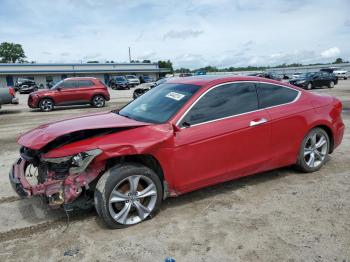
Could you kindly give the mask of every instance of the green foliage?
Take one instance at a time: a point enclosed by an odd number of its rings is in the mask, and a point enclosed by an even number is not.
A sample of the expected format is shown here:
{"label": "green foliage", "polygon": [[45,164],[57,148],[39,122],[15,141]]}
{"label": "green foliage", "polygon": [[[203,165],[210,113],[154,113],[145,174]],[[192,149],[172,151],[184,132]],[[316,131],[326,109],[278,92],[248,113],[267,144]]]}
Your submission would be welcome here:
{"label": "green foliage", "polygon": [[0,44],[0,59],[2,63],[10,63],[23,62],[23,59],[26,58],[24,51],[21,45],[21,44],[10,43],[8,42],[4,42]]}
{"label": "green foliage", "polygon": [[333,63],[334,64],[340,64],[345,63],[349,63],[349,61],[345,61],[341,58],[337,58]]}
{"label": "green foliage", "polygon": [[142,63],[151,63],[151,60],[143,60]]}
{"label": "green foliage", "polygon": [[172,62],[170,60],[164,61],[160,61],[162,60],[158,61],[158,64],[159,68],[165,68],[169,69],[171,73],[173,73],[173,69]]}
{"label": "green foliage", "polygon": [[87,61],[87,63],[99,63],[99,61]]}

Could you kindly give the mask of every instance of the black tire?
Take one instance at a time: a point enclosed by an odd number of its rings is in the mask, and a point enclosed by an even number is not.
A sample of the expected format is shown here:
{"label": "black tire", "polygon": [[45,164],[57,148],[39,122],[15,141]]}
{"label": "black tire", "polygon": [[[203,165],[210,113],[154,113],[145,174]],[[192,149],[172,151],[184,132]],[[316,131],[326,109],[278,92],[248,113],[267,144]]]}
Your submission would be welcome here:
{"label": "black tire", "polygon": [[[316,171],[320,169],[324,164],[327,158],[329,152],[330,142],[329,136],[325,130],[321,128],[314,128],[305,136],[300,147],[300,148],[297,160],[295,167],[300,171],[307,173],[315,172]],[[317,134],[324,137],[326,141],[326,147],[324,151],[324,157],[322,161],[320,159],[320,164],[314,167],[310,167],[305,159],[306,157],[305,149],[310,138],[316,134]]]}
{"label": "black tire", "polygon": [[[151,218],[155,216],[159,210],[163,197],[163,191],[162,184],[157,174],[151,169],[138,163],[125,163],[127,164],[118,165],[111,168],[102,175],[97,184],[94,197],[94,202],[96,210],[99,215],[103,220],[107,227],[114,229],[123,228],[139,223],[147,219]],[[111,195],[112,191],[121,183],[126,179],[133,176],[142,176],[148,179],[152,182],[155,187],[156,193],[155,199],[154,206],[150,213],[144,218],[134,223],[130,224],[120,223],[113,219],[110,208],[113,208],[109,202]],[[132,211],[136,212],[135,209]]]}
{"label": "black tire", "polygon": [[54,101],[52,99],[48,98],[43,98],[45,99],[41,99],[39,103],[39,107],[41,111],[46,112],[52,111],[54,108]]}
{"label": "black tire", "polygon": [[92,99],[91,101],[91,105],[97,108],[101,108],[105,106],[105,97],[101,95],[95,95]]}
{"label": "black tire", "polygon": [[313,84],[310,82],[309,82],[306,87],[307,90],[309,90],[313,89]]}
{"label": "black tire", "polygon": [[334,81],[330,81],[328,85],[328,88],[334,88],[335,84],[335,82]]}

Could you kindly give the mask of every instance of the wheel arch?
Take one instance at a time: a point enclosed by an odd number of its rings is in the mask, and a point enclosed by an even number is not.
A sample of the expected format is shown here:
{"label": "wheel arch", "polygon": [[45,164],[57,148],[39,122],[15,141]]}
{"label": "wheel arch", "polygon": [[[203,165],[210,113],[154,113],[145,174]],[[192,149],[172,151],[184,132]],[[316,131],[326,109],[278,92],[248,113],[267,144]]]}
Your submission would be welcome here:
{"label": "wheel arch", "polygon": [[328,125],[324,124],[317,124],[319,125],[315,125],[312,129],[316,128],[320,128],[324,130],[327,134],[329,138],[330,142],[329,153],[330,154],[333,152],[334,148],[334,135],[332,130]]}
{"label": "wheel arch", "polygon": [[39,107],[40,103],[43,99],[51,99],[49,100],[53,101],[54,105],[56,105],[56,102],[54,98],[50,96],[42,96],[44,97],[40,97],[38,100],[37,107]]}
{"label": "wheel arch", "polygon": [[139,163],[153,170],[158,176],[162,184],[163,190],[163,198],[165,199],[169,194],[168,189],[168,185],[164,175],[164,171],[161,165],[159,160],[157,158],[150,154],[131,154],[133,155],[128,155],[113,157],[106,160],[106,170],[107,170],[114,166],[119,164],[121,165],[125,163]]}
{"label": "wheel arch", "polygon": [[106,101],[107,99],[107,98],[105,94],[98,92],[99,93],[95,93],[92,95],[90,100],[92,101],[95,96],[102,96]]}

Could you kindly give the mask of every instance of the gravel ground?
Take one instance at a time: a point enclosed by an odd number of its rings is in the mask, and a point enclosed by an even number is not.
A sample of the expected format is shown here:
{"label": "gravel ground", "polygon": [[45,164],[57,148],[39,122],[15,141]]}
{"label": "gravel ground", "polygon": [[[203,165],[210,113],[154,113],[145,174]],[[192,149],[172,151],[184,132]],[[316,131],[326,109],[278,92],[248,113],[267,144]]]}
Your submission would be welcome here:
{"label": "gravel ground", "polygon": [[[26,107],[27,95],[20,95],[20,105],[4,105],[0,113],[0,261],[164,261],[166,256],[174,257],[178,261],[350,261],[350,132],[347,128],[342,145],[330,157],[328,162],[320,171],[310,174],[300,174],[289,167],[248,177],[200,190],[175,198],[168,199],[163,203],[160,214],[151,220],[123,230],[108,230],[100,222],[95,212],[71,215],[69,224],[65,213],[60,210],[47,210],[38,199],[20,200],[11,189],[7,175],[9,168],[18,155],[17,137],[22,133],[40,124],[59,119],[90,112],[109,110],[119,107],[130,100],[132,91],[112,91],[112,98],[105,109],[96,109],[85,106],[62,108],[49,113],[43,113]],[[346,126],[350,126],[350,80],[340,82],[333,90],[325,89],[317,89],[312,92],[329,93],[341,99],[344,105],[343,118]]]}

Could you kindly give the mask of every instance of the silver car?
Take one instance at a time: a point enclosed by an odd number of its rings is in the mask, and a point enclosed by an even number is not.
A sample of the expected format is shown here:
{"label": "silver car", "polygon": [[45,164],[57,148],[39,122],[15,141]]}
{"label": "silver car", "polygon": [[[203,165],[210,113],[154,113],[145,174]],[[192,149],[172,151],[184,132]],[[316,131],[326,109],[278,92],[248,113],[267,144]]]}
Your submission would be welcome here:
{"label": "silver car", "polygon": [[128,82],[129,86],[136,86],[140,84],[140,80],[134,75],[126,75],[126,78]]}

